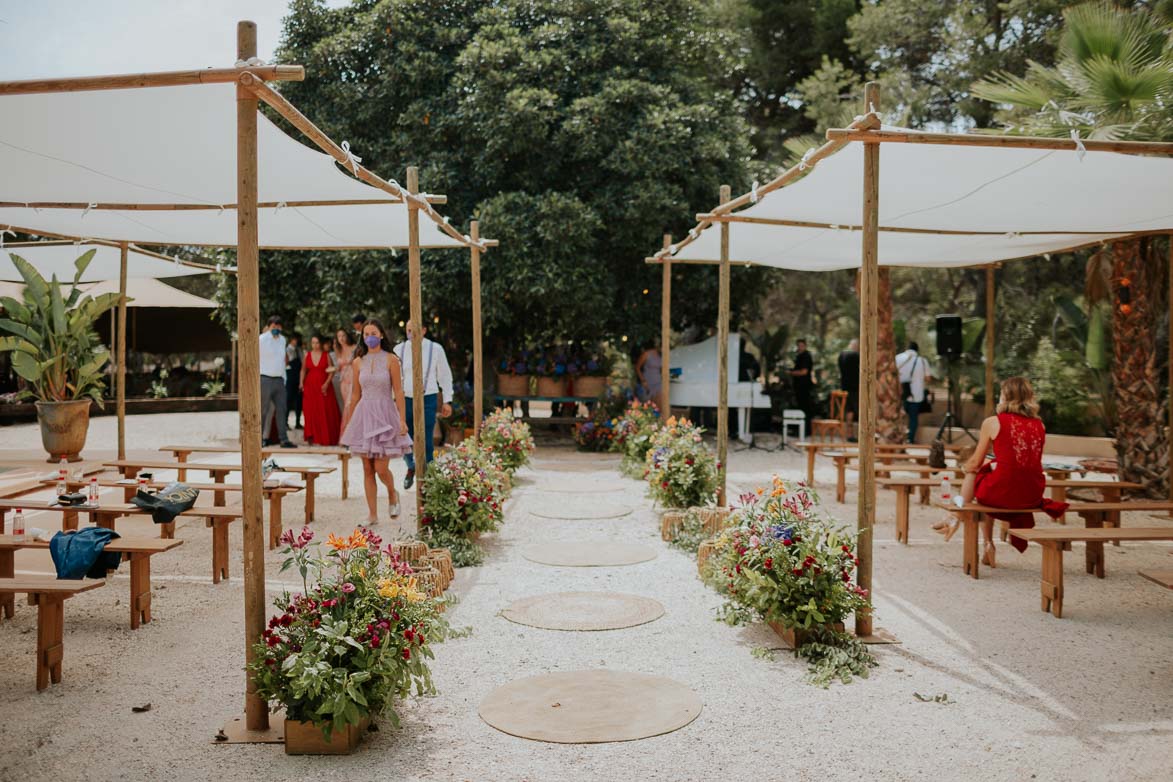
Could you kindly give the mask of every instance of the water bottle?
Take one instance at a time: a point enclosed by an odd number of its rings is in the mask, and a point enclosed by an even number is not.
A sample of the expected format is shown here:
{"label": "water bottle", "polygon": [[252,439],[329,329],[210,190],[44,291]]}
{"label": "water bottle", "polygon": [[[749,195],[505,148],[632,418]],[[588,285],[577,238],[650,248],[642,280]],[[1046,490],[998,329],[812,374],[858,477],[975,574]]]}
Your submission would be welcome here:
{"label": "water bottle", "polygon": [[99,505],[100,495],[98,480],[96,477],[91,477],[88,489],[88,503],[92,506],[96,507]]}
{"label": "water bottle", "polygon": [[69,472],[67,459],[63,456],[59,461],[58,478],[56,489],[58,496],[68,494],[68,482]]}
{"label": "water bottle", "polygon": [[25,522],[22,509],[16,507],[12,525],[12,535],[16,540],[21,541],[25,540],[26,533]]}
{"label": "water bottle", "polygon": [[137,487],[138,491],[145,494],[149,492],[148,480],[145,476],[140,474],[137,479]]}
{"label": "water bottle", "polygon": [[951,492],[951,483],[949,474],[945,473],[941,478],[940,489],[941,500],[944,502],[950,502],[952,497]]}

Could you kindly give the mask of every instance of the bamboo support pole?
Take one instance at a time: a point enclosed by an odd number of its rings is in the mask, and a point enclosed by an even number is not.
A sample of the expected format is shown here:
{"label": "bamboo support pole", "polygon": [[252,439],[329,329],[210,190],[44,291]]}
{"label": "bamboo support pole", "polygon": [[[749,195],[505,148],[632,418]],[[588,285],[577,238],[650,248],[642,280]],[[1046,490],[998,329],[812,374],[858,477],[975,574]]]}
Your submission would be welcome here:
{"label": "bamboo support pole", "polygon": [[[718,407],[717,434],[718,486],[717,503],[718,507],[726,507],[728,439],[728,348],[730,321],[730,269],[729,258],[730,228],[729,223],[722,223],[720,227],[720,243],[721,263],[719,267],[719,303],[717,336],[718,340]],[[723,203],[730,201],[731,189],[727,184],[720,187],[720,198]]]}
{"label": "bamboo support pole", "polygon": [[[875,446],[877,410],[878,264],[879,162],[879,144],[867,143],[864,148],[862,234],[860,288],[860,348],[861,358],[859,411],[858,454],[859,477],[857,513],[858,548],[857,583],[872,597],[872,555],[876,497]],[[856,613],[855,633],[862,638],[873,634],[873,619],[870,609]],[[879,85],[870,81],[864,88],[865,110],[879,105]]]}
{"label": "bamboo support pole", "polygon": [[[1119,235],[1119,231],[1044,230],[1019,231],[1001,230],[978,231],[888,226],[880,226],[876,229],[881,232],[952,236],[1005,236],[1009,234],[1024,236],[1074,235],[1113,238]],[[712,213],[697,213],[696,218],[703,221],[716,222],[730,222],[763,225],[853,231],[861,231],[863,226],[848,224],[836,224],[821,222],[791,220],[776,218],[765,218],[739,214],[719,215]]]}
{"label": "bamboo support pole", "polygon": [[116,361],[116,402],[117,424],[117,451],[119,460],[126,459],[126,435],[125,426],[126,404],[126,348],[127,326],[127,280],[129,248],[127,242],[121,242],[120,250],[119,294],[116,343],[117,356]]}
{"label": "bamboo support pole", "polygon": [[230,367],[231,371],[230,380],[230,393],[236,394],[237,388],[238,339],[235,334],[231,338],[231,344]]}
{"label": "bamboo support pole", "polygon": [[[236,203],[221,204],[199,203],[135,203],[115,202],[111,203],[83,202],[30,202],[0,201],[0,207],[10,208],[61,209],[67,210],[76,209],[91,211],[230,211],[238,208]],[[393,198],[363,199],[315,200],[258,202],[258,208],[299,207],[317,207],[396,204],[404,203],[402,198]],[[433,204],[443,204],[447,202],[447,196],[424,194],[420,196]]]}
{"label": "bamboo support pole", "polygon": [[[245,594],[245,643],[247,664],[254,661],[254,645],[260,642],[265,628],[266,601],[264,555],[266,550],[263,523],[260,380],[259,365],[259,267],[257,198],[258,178],[258,101],[252,91],[238,87],[236,94],[237,108],[237,198],[238,332],[241,379],[239,390],[243,540],[243,574]],[[246,728],[251,731],[265,730],[269,726],[267,703],[257,695],[254,681],[248,676],[245,703]],[[250,21],[240,21],[237,28],[237,59],[244,60],[256,56],[256,24]],[[251,76],[241,74],[242,83]]]}
{"label": "bamboo support pole", "polygon": [[[415,199],[408,199],[409,269],[409,304],[412,333],[410,349],[412,357],[412,414],[414,422],[413,453],[415,463],[416,511],[417,532],[423,513],[423,484],[426,471],[426,451],[425,447],[426,427],[424,402],[426,389],[424,384],[422,358],[422,308],[421,269],[419,239],[419,208]],[[407,191],[412,194],[418,191],[418,170],[414,166],[407,169]]]}
{"label": "bamboo support pole", "polygon": [[[1168,489],[1168,496],[1173,502],[1173,446],[1173,405],[1173,336],[1171,336],[1169,342],[1168,390],[1167,394],[1169,434],[1166,445],[1169,450],[1168,457],[1169,482]],[[1169,298],[1170,334],[1173,335],[1173,233],[1168,235],[1169,241]]]}
{"label": "bamboo support pole", "polygon": [[[662,267],[661,338],[661,393],[660,406],[662,419],[670,415],[671,402],[670,391],[670,364],[671,312],[671,280],[672,264],[671,260],[665,260]],[[663,238],[664,248],[671,247],[671,234],[665,234]]]}
{"label": "bamboo support pole", "polygon": [[[97,246],[121,248],[123,242],[88,238],[83,241],[79,239],[60,239],[7,243],[3,246],[7,249],[35,248],[51,246]],[[129,247],[137,254],[146,256],[179,265],[211,271],[218,270],[229,273],[235,273],[235,267],[221,266],[207,262],[200,262],[177,258],[152,251],[129,243]]]}
{"label": "bamboo support pole", "polygon": [[239,77],[245,72],[256,79],[264,81],[304,81],[304,68],[299,65],[263,65],[238,68],[215,68],[164,72],[30,80],[0,82],[0,95],[72,92],[157,87],[168,87],[201,84],[238,82]]}
{"label": "bamboo support pole", "polygon": [[[482,317],[481,304],[481,251],[475,244],[470,248],[471,258],[471,283],[473,332],[474,402],[474,431],[476,435],[480,434],[484,413],[483,406],[484,382]],[[470,237],[476,242],[479,238],[479,221],[473,220],[470,224]]]}
{"label": "bamboo support pole", "polygon": [[986,267],[985,335],[986,339],[985,354],[985,393],[984,416],[989,417],[994,415],[995,407],[994,391],[995,381],[995,274],[996,265],[992,264]]}
{"label": "bamboo support pole", "polygon": [[[1054,138],[981,134],[960,134],[873,130],[853,128],[827,130],[826,135],[827,141],[886,143],[905,143],[962,146],[1035,149],[1042,150],[1073,151],[1077,149],[1075,142],[1067,138]],[[1137,154],[1173,155],[1173,142],[1107,141],[1084,139],[1080,143],[1087,152],[1113,152]]]}

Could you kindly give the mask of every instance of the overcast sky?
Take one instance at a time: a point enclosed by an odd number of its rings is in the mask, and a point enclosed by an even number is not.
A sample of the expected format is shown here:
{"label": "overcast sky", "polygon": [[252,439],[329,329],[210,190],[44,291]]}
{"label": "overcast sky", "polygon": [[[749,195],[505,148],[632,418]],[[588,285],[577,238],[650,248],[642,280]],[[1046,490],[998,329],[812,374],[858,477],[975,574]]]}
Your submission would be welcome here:
{"label": "overcast sky", "polygon": [[[0,81],[20,79],[232,66],[235,58],[235,27],[237,20],[250,19],[258,24],[258,47],[260,58],[270,61],[279,38],[288,0],[0,0]],[[347,0],[330,0],[329,5],[343,5]]]}

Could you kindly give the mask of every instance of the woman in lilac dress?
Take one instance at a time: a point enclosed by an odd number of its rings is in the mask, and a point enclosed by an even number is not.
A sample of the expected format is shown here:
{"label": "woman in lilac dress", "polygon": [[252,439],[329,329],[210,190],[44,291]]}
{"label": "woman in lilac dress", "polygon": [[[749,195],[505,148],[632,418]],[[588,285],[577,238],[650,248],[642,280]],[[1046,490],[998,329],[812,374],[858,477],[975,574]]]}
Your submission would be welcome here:
{"label": "woman in lilac dress", "polygon": [[348,424],[340,442],[362,459],[364,470],[364,489],[369,511],[367,524],[377,523],[378,478],[387,488],[389,493],[389,512],[392,519],[398,517],[400,510],[399,498],[389,463],[390,458],[398,458],[411,451],[412,443],[407,431],[400,362],[393,352],[382,325],[377,320],[368,320],[363,328],[363,342],[356,347],[352,367],[354,381],[347,409]]}

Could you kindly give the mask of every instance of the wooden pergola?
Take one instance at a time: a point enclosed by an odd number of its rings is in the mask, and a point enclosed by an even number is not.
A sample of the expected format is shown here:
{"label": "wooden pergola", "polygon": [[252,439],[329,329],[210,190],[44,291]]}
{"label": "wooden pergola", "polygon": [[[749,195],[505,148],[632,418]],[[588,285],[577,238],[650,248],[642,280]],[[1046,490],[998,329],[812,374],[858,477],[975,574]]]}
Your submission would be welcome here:
{"label": "wooden pergola", "polygon": [[[880,226],[880,152],[882,144],[916,144],[1086,152],[1113,152],[1134,155],[1173,155],[1173,143],[1083,140],[977,134],[922,133],[883,129],[877,109],[880,103],[879,85],[869,82],[864,91],[864,113],[845,128],[828,130],[826,143],[808,153],[802,161],[759,188],[733,199],[723,186],[720,204],[709,212],[697,214],[698,225],[677,245],[665,239],[665,247],[645,261],[663,264],[665,285],[662,318],[665,346],[668,340],[670,267],[676,263],[716,264],[720,267],[718,342],[719,357],[718,456],[723,468],[727,451],[727,342],[719,336],[729,334],[729,270],[732,265],[758,262],[750,259],[731,258],[729,231],[732,224],[859,232],[860,303],[859,480],[857,507],[858,555],[858,584],[872,593],[873,531],[876,498],[875,453],[877,410],[877,341],[879,242],[882,233],[951,237],[1062,236],[1063,246],[1050,248],[1050,252],[1071,251],[1134,236],[1170,234],[1169,226],[1140,231],[996,231]],[[858,224],[846,225],[823,222],[756,217],[736,214],[735,210],[755,204],[770,193],[802,180],[817,164],[854,142],[862,142],[862,213]],[[986,277],[985,411],[991,415],[994,408],[994,316],[995,312],[994,263],[985,263]],[[674,257],[679,251],[700,238],[702,232],[714,225],[720,225],[719,257]],[[856,615],[855,632],[862,639],[878,639],[870,612]],[[1173,241],[1170,256],[1170,316],[1173,323]],[[725,470],[721,470],[718,502],[725,502]],[[1041,253],[1007,254],[998,260],[1033,257]],[[1173,342],[1169,358],[1169,385],[1173,390]],[[1173,432],[1173,399],[1168,408],[1168,424]],[[1173,501],[1173,458],[1170,462],[1170,497]]]}
{"label": "wooden pergola", "polygon": [[[259,208],[369,206],[373,204],[403,204],[407,207],[407,243],[358,247],[350,244],[299,246],[265,244],[269,249],[391,249],[404,246],[408,251],[410,317],[413,324],[413,388],[423,389],[420,253],[422,247],[466,247],[470,250],[473,276],[474,361],[481,357],[480,290],[480,254],[498,242],[480,239],[478,224],[473,220],[468,237],[461,234],[433,210],[432,203],[445,203],[444,197],[420,193],[417,168],[408,167],[405,187],[374,174],[344,147],[335,143],[268,83],[304,80],[304,68],[299,65],[249,65],[257,56],[256,24],[248,20],[237,24],[237,67],[170,72],[6,82],[0,83],[0,96],[167,87],[207,84],[235,84],[236,111],[236,203],[217,205],[190,203],[91,203],[64,201],[0,202],[2,208],[136,211],[202,212],[231,209],[235,212],[238,286],[237,331],[240,370],[239,401],[243,522],[246,662],[253,662],[253,645],[261,640],[266,612],[263,514],[259,353],[260,320],[259,301]],[[341,199],[270,203],[258,202],[258,115],[261,102],[266,104],[361,182],[387,193],[387,199],[354,201]],[[244,740],[261,740],[269,726],[267,704],[257,695],[250,677],[246,684]],[[124,447],[125,325],[121,325],[117,337],[117,394],[119,402],[120,457]],[[421,245],[419,218],[422,211],[451,242],[443,245]],[[120,285],[119,324],[125,324],[126,259],[130,240],[119,240],[123,258]],[[81,238],[37,227],[35,219],[31,225],[10,225],[12,229],[34,235],[77,241]],[[413,444],[420,484],[425,470],[424,437],[416,436]],[[417,393],[412,400],[415,420],[424,421],[424,394]],[[475,405],[479,428],[483,391],[478,372]],[[229,246],[217,243],[163,242],[154,245]],[[417,491],[417,519],[423,495]]]}

